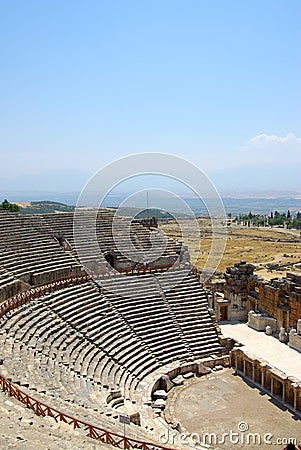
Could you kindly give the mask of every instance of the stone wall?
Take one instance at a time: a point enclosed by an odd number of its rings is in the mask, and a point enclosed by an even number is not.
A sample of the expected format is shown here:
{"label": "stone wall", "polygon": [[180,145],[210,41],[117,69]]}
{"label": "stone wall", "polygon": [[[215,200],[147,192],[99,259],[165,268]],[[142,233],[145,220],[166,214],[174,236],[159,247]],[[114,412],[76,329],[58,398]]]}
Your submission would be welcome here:
{"label": "stone wall", "polygon": [[257,278],[253,273],[255,268],[252,264],[248,264],[244,261],[236,264],[232,267],[229,267],[226,269],[225,276],[226,283],[224,287],[224,292],[225,298],[230,298],[231,296],[238,295],[242,298],[245,298],[247,301],[248,296],[251,292],[255,292],[255,289]]}
{"label": "stone wall", "polygon": [[240,375],[250,380],[256,385],[261,388],[272,397],[283,403],[296,413],[301,414],[301,381],[293,377],[288,376],[283,372],[270,365],[264,360],[255,356],[244,349],[238,348],[234,348],[230,353],[230,365],[235,368]]}
{"label": "stone wall", "polygon": [[[225,279],[225,283],[223,285],[223,301],[216,301],[215,306],[217,313],[218,320],[225,319],[225,307],[227,307],[226,320],[235,321],[247,321],[248,311],[256,306],[257,296],[256,288],[257,276],[253,274],[255,268],[252,264],[248,264],[244,261],[236,264],[232,267],[228,267],[224,275]],[[214,286],[213,293],[217,299],[216,293],[218,290],[218,286]]]}
{"label": "stone wall", "polygon": [[277,321],[276,319],[261,313],[255,313],[255,312],[251,310],[248,314],[248,323],[247,321],[248,326],[258,331],[266,331],[267,326],[271,327],[272,331],[276,333],[277,327]]}
{"label": "stone wall", "polygon": [[277,329],[284,327],[287,331],[295,326],[297,322],[301,317],[301,276],[291,273],[287,273],[287,276],[280,279],[274,279],[267,281],[262,280],[258,282],[259,294],[259,302],[258,306],[260,310],[277,319]]}
{"label": "stone wall", "polygon": [[[301,319],[301,275],[287,272],[286,277],[279,279],[277,278],[267,281],[254,274],[255,267],[243,261],[236,264],[232,267],[228,267],[224,275],[225,280],[224,284],[219,284],[222,288],[222,300],[214,302],[214,298],[218,298],[219,293],[218,286],[212,283],[211,292],[213,308],[217,311],[217,315],[218,319],[224,320],[225,314],[227,315],[226,320],[232,320],[247,321],[249,311],[254,311],[249,325],[258,330],[264,330],[266,325],[272,326],[273,331],[280,331],[282,326],[288,332],[295,327],[298,319]],[[221,314],[219,310],[223,311],[227,311],[227,313]],[[269,317],[276,320],[276,322],[268,319]],[[255,316],[261,312],[261,316]]]}
{"label": "stone wall", "polygon": [[79,266],[74,266],[73,268],[69,268],[57,269],[32,274],[31,277],[30,284],[33,285],[45,284],[46,283],[70,277],[72,274],[75,275],[82,275],[85,273],[84,269]]}
{"label": "stone wall", "polygon": [[17,293],[22,292],[30,288],[30,285],[26,283],[21,280],[14,280],[14,281],[5,285],[0,288],[0,303],[12,297],[17,294]]}

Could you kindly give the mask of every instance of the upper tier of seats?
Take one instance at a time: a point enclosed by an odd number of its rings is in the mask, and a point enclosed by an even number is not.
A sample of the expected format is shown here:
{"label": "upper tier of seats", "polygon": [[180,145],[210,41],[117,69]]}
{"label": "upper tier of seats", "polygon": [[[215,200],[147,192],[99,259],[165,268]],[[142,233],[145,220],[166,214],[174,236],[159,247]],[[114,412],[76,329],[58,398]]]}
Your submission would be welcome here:
{"label": "upper tier of seats", "polygon": [[[108,262],[119,270],[137,268],[137,262],[131,261],[127,255],[127,249],[129,241],[125,233],[125,221],[121,218],[116,219],[114,233],[112,233],[112,224],[114,213],[103,209],[97,214],[92,212],[76,213],[77,234],[75,243],[73,226],[74,222],[74,213],[35,215],[21,215],[0,210],[0,300],[4,300],[19,291],[27,288],[31,285],[35,285],[66,277],[72,273],[77,274],[87,269],[94,274],[102,274],[107,270]],[[150,233],[159,233],[155,229],[150,231],[134,220],[130,229],[130,239],[134,247],[140,255],[151,249]],[[174,263],[179,255],[180,244],[168,238],[166,247],[161,257],[157,259],[153,266],[164,268]],[[93,241],[95,222],[97,241]]]}
{"label": "upper tier of seats", "polygon": [[[105,210],[100,210],[97,215],[93,212],[83,212],[56,214],[47,214],[40,216],[52,229],[55,235],[59,238],[65,238],[73,249],[73,253],[76,257],[80,256],[80,261],[93,272],[97,272],[101,262],[104,262],[103,256],[110,255],[112,258],[111,264],[118,270],[134,269],[138,265],[128,253],[129,243],[133,245],[140,257],[147,254],[145,260],[157,259],[150,263],[150,267],[157,268],[161,268],[172,265],[178,259],[181,249],[181,244],[169,238],[168,238],[163,250],[161,258],[156,258],[156,253],[152,252],[151,235],[158,235],[158,230],[154,229],[150,230],[134,219],[131,223],[129,232],[127,232],[127,220],[120,217],[114,217],[112,212]],[[97,240],[94,239],[94,230],[96,229]],[[114,229],[112,233],[112,224],[114,218]],[[74,233],[74,223],[76,226],[76,233]],[[74,214],[76,214],[76,220],[74,221]]]}
{"label": "upper tier of seats", "polygon": [[32,215],[21,215],[17,213],[11,213],[0,211],[0,266],[2,270],[11,277],[14,282],[18,280],[29,285],[34,285],[65,277],[70,275],[70,270],[74,273],[80,273],[82,269],[80,265],[75,260],[73,256],[63,251],[57,240],[54,237],[51,228],[39,217]]}

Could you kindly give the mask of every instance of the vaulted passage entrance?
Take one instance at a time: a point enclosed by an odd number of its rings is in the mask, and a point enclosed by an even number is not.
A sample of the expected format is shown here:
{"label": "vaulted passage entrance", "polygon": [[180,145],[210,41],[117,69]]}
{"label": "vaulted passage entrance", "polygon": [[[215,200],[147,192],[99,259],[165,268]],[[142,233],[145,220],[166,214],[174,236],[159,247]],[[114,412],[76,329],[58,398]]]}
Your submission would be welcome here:
{"label": "vaulted passage entrance", "polygon": [[107,253],[105,256],[105,258],[108,263],[113,268],[115,268],[115,260],[114,256],[110,253]]}

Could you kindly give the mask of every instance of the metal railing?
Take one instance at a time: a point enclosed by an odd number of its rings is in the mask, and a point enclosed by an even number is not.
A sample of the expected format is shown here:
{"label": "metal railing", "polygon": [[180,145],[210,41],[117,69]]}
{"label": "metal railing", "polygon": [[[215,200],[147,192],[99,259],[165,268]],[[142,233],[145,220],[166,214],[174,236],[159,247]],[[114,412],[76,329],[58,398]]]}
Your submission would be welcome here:
{"label": "metal railing", "polygon": [[19,293],[15,295],[9,299],[4,301],[0,306],[0,318],[5,314],[10,311],[20,306],[21,306],[34,299],[68,286],[84,283],[90,280],[92,278],[86,274],[78,277],[78,275],[72,276],[47,283],[35,286],[25,291]]}
{"label": "metal railing", "polygon": [[36,415],[44,417],[48,416],[53,418],[56,422],[61,421],[71,426],[75,429],[81,429],[86,432],[89,437],[121,449],[131,449],[154,450],[172,450],[165,447],[160,446],[150,443],[141,441],[106,430],[73,417],[58,410],[30,396],[22,391],[9,380],[0,373],[0,386],[2,390],[22,403],[28,408],[32,410]]}

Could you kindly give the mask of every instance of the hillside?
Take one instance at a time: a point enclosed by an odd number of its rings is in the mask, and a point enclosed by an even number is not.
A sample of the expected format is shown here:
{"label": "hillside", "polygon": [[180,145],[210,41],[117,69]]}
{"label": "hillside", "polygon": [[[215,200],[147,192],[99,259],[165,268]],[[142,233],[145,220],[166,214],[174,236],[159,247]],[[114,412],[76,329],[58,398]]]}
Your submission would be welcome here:
{"label": "hillside", "polygon": [[50,201],[36,201],[32,202],[17,202],[20,208],[20,214],[40,214],[60,212],[73,212],[76,208],[73,206],[67,205],[63,203]]}

